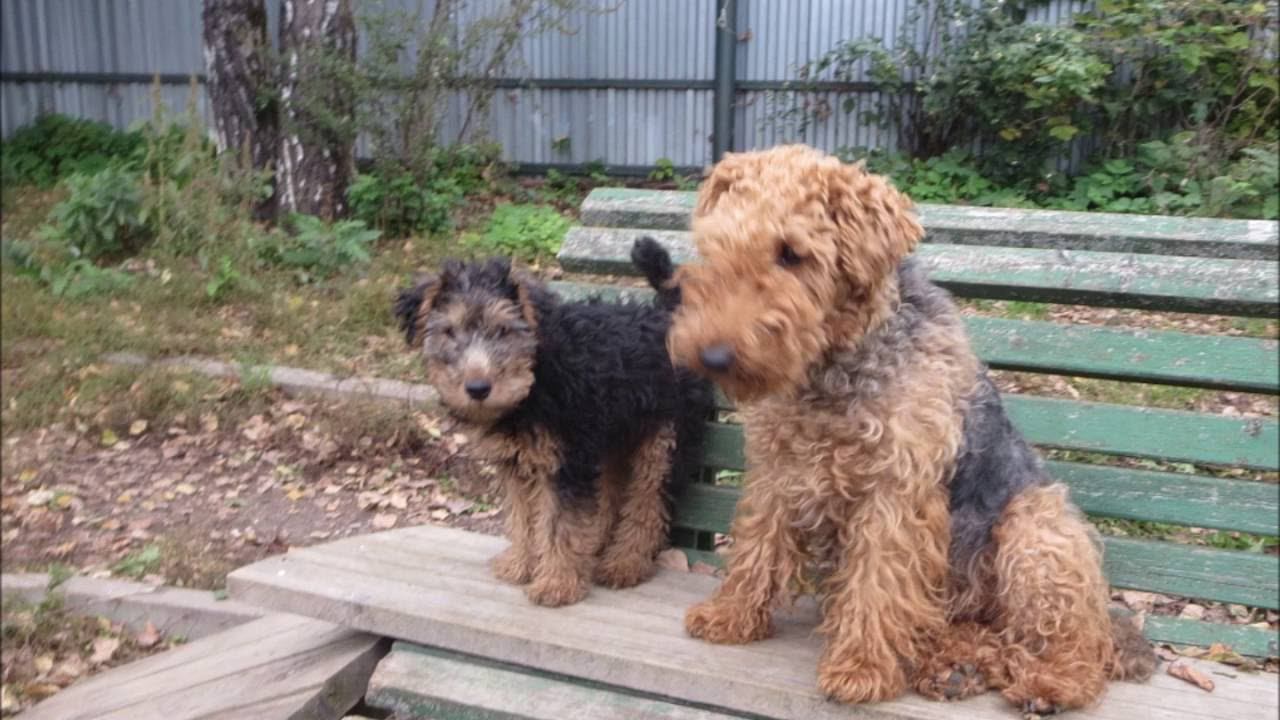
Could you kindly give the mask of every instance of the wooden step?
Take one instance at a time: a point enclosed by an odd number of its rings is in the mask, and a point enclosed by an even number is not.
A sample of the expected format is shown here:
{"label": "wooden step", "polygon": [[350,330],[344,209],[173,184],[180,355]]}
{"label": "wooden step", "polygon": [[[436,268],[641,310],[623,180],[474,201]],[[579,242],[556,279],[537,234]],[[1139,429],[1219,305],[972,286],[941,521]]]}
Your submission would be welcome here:
{"label": "wooden step", "polygon": [[[960,297],[1027,301],[1273,318],[1280,298],[1276,262],[1259,260],[1213,259],[1087,251],[924,244],[914,253],[934,281]],[[557,258],[566,270],[591,273],[635,274],[629,255],[636,238],[651,234],[671,251],[674,261],[687,262],[697,256],[688,231],[659,231],[581,226],[569,230]]]}
{"label": "wooden step", "polygon": [[589,718],[593,720],[728,720],[739,717],[637,695],[622,689],[475,659],[416,644],[397,642],[375,670],[370,680],[366,703],[373,707],[394,712],[399,720],[462,718],[469,720],[564,720],[570,718]]}
{"label": "wooden step", "polygon": [[[686,637],[681,626],[686,607],[708,596],[717,581],[703,575],[663,571],[651,582],[623,592],[594,588],[586,601],[567,608],[551,609],[530,605],[520,589],[493,579],[485,563],[507,545],[503,539],[448,528],[416,527],[343,540],[290,552],[237,570],[227,580],[234,599],[276,610],[292,612],[450,651],[723,710],[774,718],[960,718],[989,719],[1018,717],[995,693],[956,704],[938,704],[910,694],[896,701],[852,708],[828,702],[817,689],[814,675],[822,641],[813,631],[813,607],[805,602],[793,613],[779,615],[775,638],[743,646],[716,646]],[[1159,672],[1148,684],[1113,683],[1099,706],[1072,715],[1081,719],[1190,718],[1230,720],[1272,720],[1280,707],[1280,694],[1273,675],[1248,675],[1194,662],[1212,676],[1218,687],[1212,694]]]}
{"label": "wooden step", "polygon": [[[1277,260],[1279,244],[1276,221],[1170,217],[1166,216],[919,204],[918,213],[927,233],[925,242],[1010,247],[1023,247],[1223,258]],[[604,227],[672,230],[687,230],[696,195],[691,192],[643,190],[622,188],[595,188],[583,202],[581,214],[582,224]]]}
{"label": "wooden step", "polygon": [[[1255,338],[1197,335],[1179,332],[1094,326],[1073,326],[1049,322],[966,316],[965,320],[975,352],[992,367],[998,369],[1271,394],[1280,393],[1280,341]],[[579,300],[594,296],[613,301],[648,302],[653,296],[649,289],[553,281],[550,287],[566,299]]]}
{"label": "wooden step", "polygon": [[386,651],[386,644],[376,637],[298,615],[274,614],[96,675],[76,684],[23,713],[24,720],[183,720],[201,718],[261,718],[299,720],[338,720],[360,700],[376,663]]}

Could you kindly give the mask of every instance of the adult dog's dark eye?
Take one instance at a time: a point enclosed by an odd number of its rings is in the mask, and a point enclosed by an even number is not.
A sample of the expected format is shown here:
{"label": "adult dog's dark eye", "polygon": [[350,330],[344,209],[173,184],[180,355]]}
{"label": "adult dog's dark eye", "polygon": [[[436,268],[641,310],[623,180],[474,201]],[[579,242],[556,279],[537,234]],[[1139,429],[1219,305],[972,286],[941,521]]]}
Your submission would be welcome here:
{"label": "adult dog's dark eye", "polygon": [[802,263],[803,258],[794,251],[788,243],[780,243],[777,259],[778,265],[787,268],[795,267]]}

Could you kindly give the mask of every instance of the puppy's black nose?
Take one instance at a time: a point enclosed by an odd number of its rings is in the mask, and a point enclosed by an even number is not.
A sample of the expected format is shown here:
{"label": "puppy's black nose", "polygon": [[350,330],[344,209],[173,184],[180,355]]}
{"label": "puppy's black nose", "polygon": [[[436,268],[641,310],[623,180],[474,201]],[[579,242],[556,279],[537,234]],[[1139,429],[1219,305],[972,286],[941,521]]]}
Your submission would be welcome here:
{"label": "puppy's black nose", "polygon": [[464,385],[467,394],[474,400],[482,400],[488,397],[491,391],[492,387],[490,382],[486,380],[467,380]]}
{"label": "puppy's black nose", "polygon": [[732,347],[727,344],[716,344],[708,347],[700,351],[700,358],[703,364],[707,369],[720,372],[728,370],[734,362],[734,353]]}

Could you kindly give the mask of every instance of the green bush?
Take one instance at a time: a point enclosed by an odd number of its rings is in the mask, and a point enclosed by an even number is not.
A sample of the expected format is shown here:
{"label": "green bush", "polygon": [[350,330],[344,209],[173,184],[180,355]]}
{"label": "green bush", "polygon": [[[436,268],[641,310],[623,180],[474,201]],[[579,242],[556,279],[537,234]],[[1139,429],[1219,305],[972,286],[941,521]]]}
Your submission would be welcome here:
{"label": "green bush", "polygon": [[16,131],[11,138],[0,145],[0,157],[3,163],[3,183],[8,184],[32,184],[50,188],[60,179],[75,174],[91,174],[113,163],[134,157],[143,143],[138,132],[119,132],[104,123],[54,114],[42,116],[31,124]]}
{"label": "green bush", "polygon": [[54,296],[75,299],[96,294],[111,294],[132,284],[132,276],[112,268],[101,268],[82,258],[67,258],[64,254],[52,259],[41,258],[33,247],[24,242],[4,240],[0,245],[0,257],[7,268],[17,275],[30,277],[47,287]]}
{"label": "green bush", "polygon": [[554,255],[559,250],[565,234],[572,223],[552,207],[544,205],[529,205],[503,204],[496,207],[482,235],[469,234],[464,236],[464,243],[487,252],[527,258]]}
{"label": "green bush", "polygon": [[845,160],[865,159],[869,170],[891,177],[896,186],[917,201],[1001,207],[1037,207],[1068,210],[1163,214],[1189,216],[1277,219],[1280,215],[1280,160],[1275,146],[1248,147],[1224,168],[1205,160],[1207,154],[1190,133],[1180,133],[1168,139],[1143,143],[1133,159],[1094,160],[1081,174],[1069,179],[1055,176],[1033,183],[1003,185],[983,175],[978,161],[965,151],[954,150],[928,160],[875,151],[846,150],[840,153]]}
{"label": "green bush", "polygon": [[428,187],[421,187],[408,173],[398,173],[388,179],[380,174],[359,174],[347,191],[349,206],[353,217],[379,229],[389,237],[402,237],[415,233],[434,233],[448,230],[451,226],[451,212],[462,202],[462,191],[456,182],[449,178],[437,180]]}
{"label": "green bush", "polygon": [[96,260],[121,256],[135,251],[150,238],[143,209],[143,194],[138,174],[119,165],[110,165],[96,173],[73,175],[65,181],[68,197],[56,205],[50,214],[49,223],[39,231],[42,237],[65,246],[73,256]]}
{"label": "green bush", "polygon": [[364,222],[359,220],[348,220],[327,224],[319,218],[295,213],[287,221],[289,232],[276,232],[250,240],[251,246],[260,259],[271,264],[294,269],[300,282],[310,282],[332,276],[354,265],[363,265],[370,261],[370,245],[380,237],[380,231],[368,229]]}

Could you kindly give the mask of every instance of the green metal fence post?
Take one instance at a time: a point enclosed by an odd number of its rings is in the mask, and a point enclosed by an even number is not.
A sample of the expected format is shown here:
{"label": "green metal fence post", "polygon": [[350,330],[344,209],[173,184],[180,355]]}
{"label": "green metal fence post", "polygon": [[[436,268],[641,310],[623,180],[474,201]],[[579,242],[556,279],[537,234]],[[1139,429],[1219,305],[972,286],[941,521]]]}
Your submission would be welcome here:
{"label": "green metal fence post", "polygon": [[715,51],[713,129],[713,159],[718,162],[725,153],[733,149],[736,58],[737,35],[736,26],[736,0],[717,0]]}

